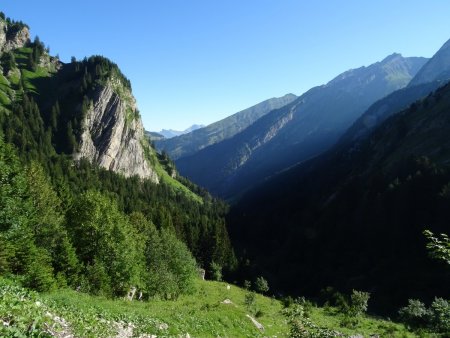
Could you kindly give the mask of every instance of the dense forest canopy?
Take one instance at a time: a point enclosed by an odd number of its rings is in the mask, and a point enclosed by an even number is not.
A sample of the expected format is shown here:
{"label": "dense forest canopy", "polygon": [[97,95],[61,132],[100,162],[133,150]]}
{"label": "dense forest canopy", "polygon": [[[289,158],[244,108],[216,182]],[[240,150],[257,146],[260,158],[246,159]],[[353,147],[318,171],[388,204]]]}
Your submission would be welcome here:
{"label": "dense forest canopy", "polygon": [[330,287],[348,292],[354,289],[371,291],[371,308],[381,312],[394,312],[410,298],[431,301],[435,296],[448,297],[449,271],[445,264],[430,258],[427,252],[424,230],[428,229],[437,234],[447,233],[450,220],[448,211],[450,172],[448,161],[450,157],[449,128],[450,85],[447,84],[421,100],[412,103],[409,108],[394,115],[377,128],[369,137],[355,146],[337,146],[320,156],[281,174],[250,192],[233,208],[229,217],[230,233],[239,254],[245,255],[250,263],[243,267],[243,274],[265,274],[278,290],[290,293],[300,292],[318,298],[322,291]]}

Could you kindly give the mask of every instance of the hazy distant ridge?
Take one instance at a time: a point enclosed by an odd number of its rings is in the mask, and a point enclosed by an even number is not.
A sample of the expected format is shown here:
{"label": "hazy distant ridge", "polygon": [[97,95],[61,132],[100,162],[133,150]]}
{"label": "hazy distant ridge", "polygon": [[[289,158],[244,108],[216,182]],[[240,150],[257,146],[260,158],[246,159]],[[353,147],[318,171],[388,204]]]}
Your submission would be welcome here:
{"label": "hazy distant ridge", "polygon": [[182,135],[204,127],[204,125],[194,124],[193,125],[186,129],[182,131],[180,131],[172,129],[163,129],[157,133],[164,136],[167,139]]}
{"label": "hazy distant ridge", "polygon": [[269,99],[255,105],[232,115],[226,118],[194,131],[180,136],[155,142],[156,146],[159,150],[165,150],[175,160],[182,157],[188,156],[208,146],[219,142],[229,138],[235,135],[249,126],[261,117],[273,110],[286,105],[296,99],[295,94],[288,94],[282,97]]}
{"label": "hazy distant ridge", "polygon": [[299,162],[303,161],[324,151],[334,144],[342,134],[371,104],[396,90],[405,87],[428,59],[422,58],[406,58],[398,54],[392,54],[381,61],[366,67],[349,70],[339,75],[325,85],[312,88],[292,102],[263,116],[245,129],[231,138],[201,150],[191,156],[180,158],[176,161],[180,173],[222,197],[232,197],[264,179]]}

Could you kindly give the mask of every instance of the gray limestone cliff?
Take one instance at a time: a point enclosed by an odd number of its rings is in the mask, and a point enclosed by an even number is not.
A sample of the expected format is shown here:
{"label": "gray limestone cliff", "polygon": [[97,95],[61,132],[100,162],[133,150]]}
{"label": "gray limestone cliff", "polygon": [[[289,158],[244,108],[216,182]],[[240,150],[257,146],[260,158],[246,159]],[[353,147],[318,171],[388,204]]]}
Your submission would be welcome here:
{"label": "gray limestone cliff", "polygon": [[94,98],[84,118],[81,138],[78,151],[74,156],[76,160],[84,158],[102,167],[122,174],[127,177],[136,175],[142,178],[149,179],[156,183],[160,183],[158,177],[147,156],[149,152],[153,151],[148,144],[144,134],[144,129],[136,105],[135,100],[130,91],[124,87],[118,79],[112,78],[104,85],[99,86],[94,94]]}
{"label": "gray limestone cliff", "polygon": [[30,35],[28,27],[24,25],[16,24],[8,24],[8,22],[0,18],[0,53],[9,51],[18,48],[22,47],[30,40]]}
{"label": "gray limestone cliff", "polygon": [[[155,168],[157,161],[156,155],[144,134],[144,129],[137,109],[135,100],[128,85],[124,84],[121,77],[112,72],[108,80],[96,82],[90,95],[91,100],[88,110],[83,109],[82,127],[77,152],[73,154],[75,160],[85,159],[106,169],[122,174],[126,177],[134,176],[160,183]],[[26,46],[30,41],[29,27],[21,22],[17,22],[0,15],[0,55]],[[55,57],[49,56],[48,51],[44,51],[40,57],[37,66],[45,69],[54,76],[64,65]],[[22,72],[17,68],[9,70],[16,73],[19,78]],[[81,114],[81,103],[78,108]]]}

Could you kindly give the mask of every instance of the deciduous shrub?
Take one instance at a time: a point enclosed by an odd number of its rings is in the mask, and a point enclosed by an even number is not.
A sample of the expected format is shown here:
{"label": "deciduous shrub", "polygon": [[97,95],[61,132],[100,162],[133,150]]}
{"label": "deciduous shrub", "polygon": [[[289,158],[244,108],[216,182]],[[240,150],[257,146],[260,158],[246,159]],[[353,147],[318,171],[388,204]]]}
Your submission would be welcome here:
{"label": "deciduous shrub", "polygon": [[222,266],[219,264],[213,261],[214,262],[211,262],[209,269],[209,274],[211,279],[217,281],[222,281]]}
{"label": "deciduous shrub", "polygon": [[408,299],[408,305],[400,309],[399,312],[400,317],[404,323],[413,328],[424,326],[427,320],[428,311],[427,310],[425,304],[418,300],[414,299]]}
{"label": "deciduous shrub", "polygon": [[269,290],[269,286],[267,280],[260,276],[259,278],[258,276],[255,282],[255,290],[258,292],[263,294],[268,292]]}

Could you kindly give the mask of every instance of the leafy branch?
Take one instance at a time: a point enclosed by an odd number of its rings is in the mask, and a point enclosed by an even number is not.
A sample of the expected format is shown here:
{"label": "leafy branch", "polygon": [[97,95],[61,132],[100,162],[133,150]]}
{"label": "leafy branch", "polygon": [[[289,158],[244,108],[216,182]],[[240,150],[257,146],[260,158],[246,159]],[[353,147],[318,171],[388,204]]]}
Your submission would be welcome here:
{"label": "leafy branch", "polygon": [[450,265],[450,240],[447,234],[440,234],[439,236],[435,236],[430,230],[424,230],[424,234],[428,241],[426,246],[429,251],[431,257],[441,260],[445,261],[446,263]]}

